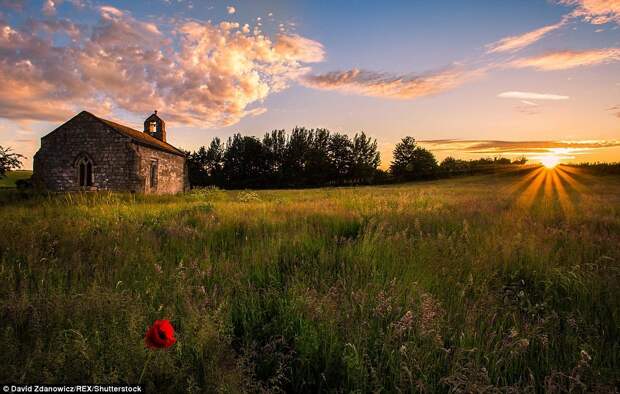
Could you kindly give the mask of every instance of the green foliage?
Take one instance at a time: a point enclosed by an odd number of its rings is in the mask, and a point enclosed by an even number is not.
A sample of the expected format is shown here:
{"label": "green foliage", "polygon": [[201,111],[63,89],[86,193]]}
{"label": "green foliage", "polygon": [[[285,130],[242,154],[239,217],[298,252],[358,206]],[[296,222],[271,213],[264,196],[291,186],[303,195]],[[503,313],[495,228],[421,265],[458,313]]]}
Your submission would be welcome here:
{"label": "green foliage", "polygon": [[190,183],[194,186],[216,185],[221,187],[234,188],[259,187],[294,187],[372,183],[379,174],[378,168],[380,160],[376,141],[366,136],[363,132],[355,135],[352,139],[345,134],[333,133],[326,129],[310,129],[295,127],[288,136],[283,130],[275,130],[265,135],[262,140],[253,137],[236,134],[229,139],[225,146],[215,137],[208,149],[202,147],[188,156]]}
{"label": "green foliage", "polygon": [[417,145],[414,138],[407,136],[402,139],[395,147],[393,153],[393,160],[390,166],[391,173],[398,178],[407,180],[420,179],[428,179],[436,176],[438,168],[437,162],[433,154],[429,151]]}
{"label": "green foliage", "polygon": [[9,147],[5,148],[0,145],[0,179],[4,177],[8,171],[9,171],[21,168],[22,164],[21,160],[24,156],[20,154],[10,152],[13,150]]}
{"label": "green foliage", "polygon": [[26,181],[30,179],[32,175],[32,171],[22,170],[15,171],[8,171],[4,177],[0,178],[0,188],[15,188],[20,181]]}
{"label": "green foliage", "polygon": [[203,188],[181,196],[151,196],[109,193],[44,195],[19,200],[17,191],[0,192],[0,334],[2,342],[0,382],[136,382],[147,357],[142,337],[154,319],[169,318],[177,331],[177,344],[155,354],[143,379],[152,392],[562,392],[571,391],[612,392],[620,382],[620,250],[620,177],[574,174],[561,190],[532,193],[525,174],[463,178],[384,187],[327,188],[307,190],[226,191]]}

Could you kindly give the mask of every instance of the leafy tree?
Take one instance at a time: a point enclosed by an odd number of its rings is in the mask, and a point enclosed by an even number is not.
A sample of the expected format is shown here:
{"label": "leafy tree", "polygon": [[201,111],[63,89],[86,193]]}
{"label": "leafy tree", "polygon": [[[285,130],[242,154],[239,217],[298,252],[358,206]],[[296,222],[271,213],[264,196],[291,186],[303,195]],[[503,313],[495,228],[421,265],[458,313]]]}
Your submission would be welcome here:
{"label": "leafy tree", "polygon": [[393,154],[393,162],[391,163],[390,170],[394,176],[405,179],[417,179],[428,178],[436,175],[438,167],[437,162],[433,154],[429,151],[417,145],[414,138],[407,136],[400,141],[395,147]]}
{"label": "leafy tree", "polygon": [[0,146],[0,178],[4,177],[8,171],[21,168],[22,164],[21,160],[25,156],[15,153],[11,153],[12,149],[9,147],[3,148],[5,147]]}
{"label": "leafy tree", "polygon": [[265,150],[266,158],[266,164],[270,179],[276,184],[282,183],[283,169],[287,147],[286,134],[284,130],[274,130],[270,133],[266,133],[262,142]]}
{"label": "leafy tree", "polygon": [[206,158],[207,154],[206,150],[204,146],[201,146],[198,150],[188,155],[188,159],[189,181],[192,186],[205,186],[209,184],[208,181],[207,160]]}
{"label": "leafy tree", "polygon": [[507,165],[511,164],[511,163],[510,159],[501,157],[494,157],[493,162],[494,164],[499,165]]}
{"label": "leafy tree", "polygon": [[266,152],[260,140],[255,137],[247,136],[242,136],[238,133],[229,139],[223,157],[223,171],[225,178],[225,182],[229,185],[235,187],[243,187],[258,186],[264,184],[268,175],[267,156]]}
{"label": "leafy tree", "polygon": [[441,162],[440,167],[441,172],[448,175],[461,174],[468,172],[470,168],[469,162],[448,156]]}
{"label": "leafy tree", "polygon": [[287,146],[283,163],[283,176],[289,185],[301,185],[306,184],[306,178],[305,180],[308,154],[311,148],[312,137],[310,131],[302,127],[296,127],[292,130],[287,142]]}
{"label": "leafy tree", "polygon": [[329,182],[334,179],[335,173],[331,159],[329,149],[331,138],[329,130],[325,129],[311,129],[308,136],[309,148],[305,156],[304,177],[307,184],[318,186]]}
{"label": "leafy tree", "polygon": [[209,176],[210,184],[219,184],[224,180],[223,175],[224,155],[225,151],[224,146],[219,138],[215,136],[211,142],[205,156],[205,160],[206,170]]}
{"label": "leafy tree", "polygon": [[353,144],[347,135],[337,133],[330,136],[328,144],[328,151],[329,163],[331,167],[331,181],[341,183],[350,178],[354,160],[353,151]]}
{"label": "leafy tree", "polygon": [[366,136],[364,132],[358,134],[356,133],[353,139],[353,144],[352,151],[353,161],[351,171],[351,176],[355,181],[367,183],[371,181],[377,174],[377,168],[380,163],[380,154],[377,150],[377,142]]}

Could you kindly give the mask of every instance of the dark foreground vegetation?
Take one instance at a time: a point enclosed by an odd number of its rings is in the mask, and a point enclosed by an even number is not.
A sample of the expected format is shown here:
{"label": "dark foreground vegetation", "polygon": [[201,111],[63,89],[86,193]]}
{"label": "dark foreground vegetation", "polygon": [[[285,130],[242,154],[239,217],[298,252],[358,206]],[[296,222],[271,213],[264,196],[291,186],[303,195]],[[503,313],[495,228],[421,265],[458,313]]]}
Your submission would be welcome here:
{"label": "dark foreground vegetation", "polygon": [[555,170],[533,169],[529,171],[389,186],[253,191],[198,190],[181,196],[144,196],[106,193],[36,196],[20,201],[19,191],[0,191],[0,382],[97,383],[137,382],[148,355],[142,338],[155,319],[169,318],[177,331],[175,345],[154,355],[143,377],[150,392],[419,392],[614,392],[620,383],[620,178],[614,175],[599,177],[565,166]]}

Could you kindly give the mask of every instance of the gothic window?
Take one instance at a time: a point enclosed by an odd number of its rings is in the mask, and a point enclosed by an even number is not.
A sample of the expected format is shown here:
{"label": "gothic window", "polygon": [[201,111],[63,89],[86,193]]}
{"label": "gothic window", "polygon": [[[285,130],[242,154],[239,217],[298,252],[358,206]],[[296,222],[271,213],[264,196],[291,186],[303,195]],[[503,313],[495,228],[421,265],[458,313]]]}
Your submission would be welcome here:
{"label": "gothic window", "polygon": [[80,187],[91,186],[93,185],[94,174],[93,173],[93,165],[92,160],[85,156],[81,156],[76,162],[76,168],[77,172],[78,184]]}
{"label": "gothic window", "polygon": [[150,187],[155,188],[157,187],[158,170],[158,166],[157,161],[152,161],[150,167]]}

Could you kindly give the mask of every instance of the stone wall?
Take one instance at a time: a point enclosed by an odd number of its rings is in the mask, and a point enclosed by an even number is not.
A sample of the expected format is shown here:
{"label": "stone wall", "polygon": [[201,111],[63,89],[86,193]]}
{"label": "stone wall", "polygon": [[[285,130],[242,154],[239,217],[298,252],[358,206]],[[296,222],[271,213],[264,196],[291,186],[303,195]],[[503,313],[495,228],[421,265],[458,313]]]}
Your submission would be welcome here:
{"label": "stone wall", "polygon": [[[141,185],[141,191],[145,193],[164,194],[172,194],[182,192],[188,189],[188,174],[186,166],[186,160],[184,157],[145,146],[141,145],[135,145],[134,148],[139,157],[139,174]],[[157,178],[154,186],[151,186],[151,164],[156,162],[157,174]]]}
{"label": "stone wall", "polygon": [[[187,171],[185,167],[185,157],[138,145],[130,138],[112,129],[90,114],[83,112],[41,139],[41,147],[34,157],[34,166],[33,182],[37,187],[55,191],[100,190],[125,191],[164,194],[184,191],[187,186]],[[93,161],[93,186],[79,186],[79,175],[75,164],[77,157],[86,156]],[[150,164],[155,159],[158,164],[158,178],[157,187],[153,188],[149,187]]]}

